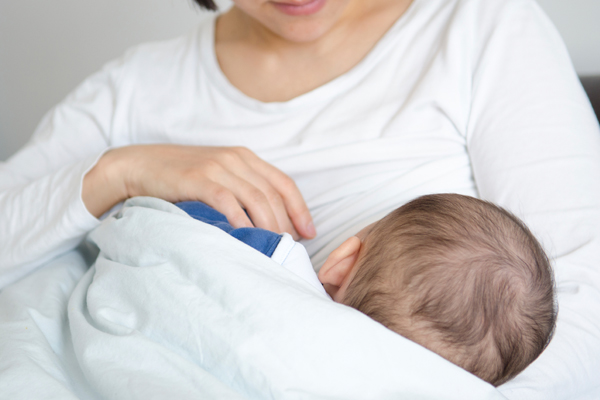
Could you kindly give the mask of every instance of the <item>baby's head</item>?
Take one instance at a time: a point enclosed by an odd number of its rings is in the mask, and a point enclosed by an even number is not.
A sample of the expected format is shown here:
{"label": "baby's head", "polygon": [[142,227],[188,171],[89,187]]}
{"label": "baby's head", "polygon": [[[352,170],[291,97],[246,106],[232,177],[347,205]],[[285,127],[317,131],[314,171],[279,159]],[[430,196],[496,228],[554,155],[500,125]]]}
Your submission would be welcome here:
{"label": "baby's head", "polygon": [[334,300],[355,308],[403,336],[437,353],[450,361],[496,386],[514,377],[538,357],[548,344],[554,329],[556,318],[553,274],[547,257],[537,240],[520,220],[508,212],[494,205],[474,198],[452,194],[422,196],[401,207],[346,241],[332,253],[319,272],[319,278]]}

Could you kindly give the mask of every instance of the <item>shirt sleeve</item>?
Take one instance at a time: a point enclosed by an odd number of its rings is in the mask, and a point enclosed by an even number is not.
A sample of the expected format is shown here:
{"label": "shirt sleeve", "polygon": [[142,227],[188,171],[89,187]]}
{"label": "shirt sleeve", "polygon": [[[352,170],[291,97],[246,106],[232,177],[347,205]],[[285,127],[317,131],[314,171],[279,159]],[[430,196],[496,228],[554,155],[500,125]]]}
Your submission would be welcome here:
{"label": "shirt sleeve", "polygon": [[501,205],[519,215],[542,242],[554,265],[559,309],[557,327],[554,338],[543,354],[520,375],[500,388],[501,392],[510,399],[588,399],[598,395],[597,379],[600,364],[600,130],[590,104],[577,78],[564,45],[555,28],[533,0],[503,2],[501,11],[480,19],[480,26],[490,26],[480,32],[481,44],[473,66],[472,105],[467,132],[467,145],[472,162],[473,174],[481,197]]}
{"label": "shirt sleeve", "polygon": [[45,116],[28,144],[6,162],[0,163],[0,289],[25,275],[46,261],[77,246],[86,233],[100,223],[88,212],[81,198],[82,178],[95,164],[98,158],[109,148],[115,129],[115,110],[119,101],[119,93],[125,62],[120,60],[106,65],[104,69],[87,79],[68,97]]}

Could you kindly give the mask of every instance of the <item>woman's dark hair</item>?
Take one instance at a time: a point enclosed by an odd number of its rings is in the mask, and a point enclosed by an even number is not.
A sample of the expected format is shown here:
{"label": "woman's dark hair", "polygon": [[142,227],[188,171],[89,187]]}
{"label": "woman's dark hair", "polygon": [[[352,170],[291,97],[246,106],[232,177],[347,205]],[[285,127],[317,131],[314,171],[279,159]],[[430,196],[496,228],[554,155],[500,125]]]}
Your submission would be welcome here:
{"label": "woman's dark hair", "polygon": [[209,10],[216,11],[217,9],[217,7],[214,1],[215,0],[194,0],[194,2],[198,4],[201,7]]}

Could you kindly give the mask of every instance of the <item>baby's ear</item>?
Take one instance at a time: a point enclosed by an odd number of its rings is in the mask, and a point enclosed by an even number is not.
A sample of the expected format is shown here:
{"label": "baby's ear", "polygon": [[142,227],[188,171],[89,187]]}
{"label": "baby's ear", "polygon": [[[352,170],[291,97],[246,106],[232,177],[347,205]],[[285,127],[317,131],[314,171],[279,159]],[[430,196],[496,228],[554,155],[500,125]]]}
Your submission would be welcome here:
{"label": "baby's ear", "polygon": [[357,261],[361,246],[361,240],[354,235],[345,241],[331,253],[320,270],[318,276],[320,281],[324,286],[328,294],[336,301],[340,302],[342,298],[338,299],[341,293],[338,293],[343,286],[347,286],[349,277],[352,270]]}

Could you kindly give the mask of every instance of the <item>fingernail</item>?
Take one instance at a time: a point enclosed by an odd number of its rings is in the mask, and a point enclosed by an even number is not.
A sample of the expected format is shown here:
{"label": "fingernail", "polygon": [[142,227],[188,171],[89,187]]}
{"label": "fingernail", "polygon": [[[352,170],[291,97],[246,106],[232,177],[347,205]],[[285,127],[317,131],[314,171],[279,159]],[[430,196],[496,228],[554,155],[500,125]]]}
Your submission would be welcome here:
{"label": "fingernail", "polygon": [[306,231],[310,239],[316,236],[316,230],[313,222],[311,220],[306,227]]}

